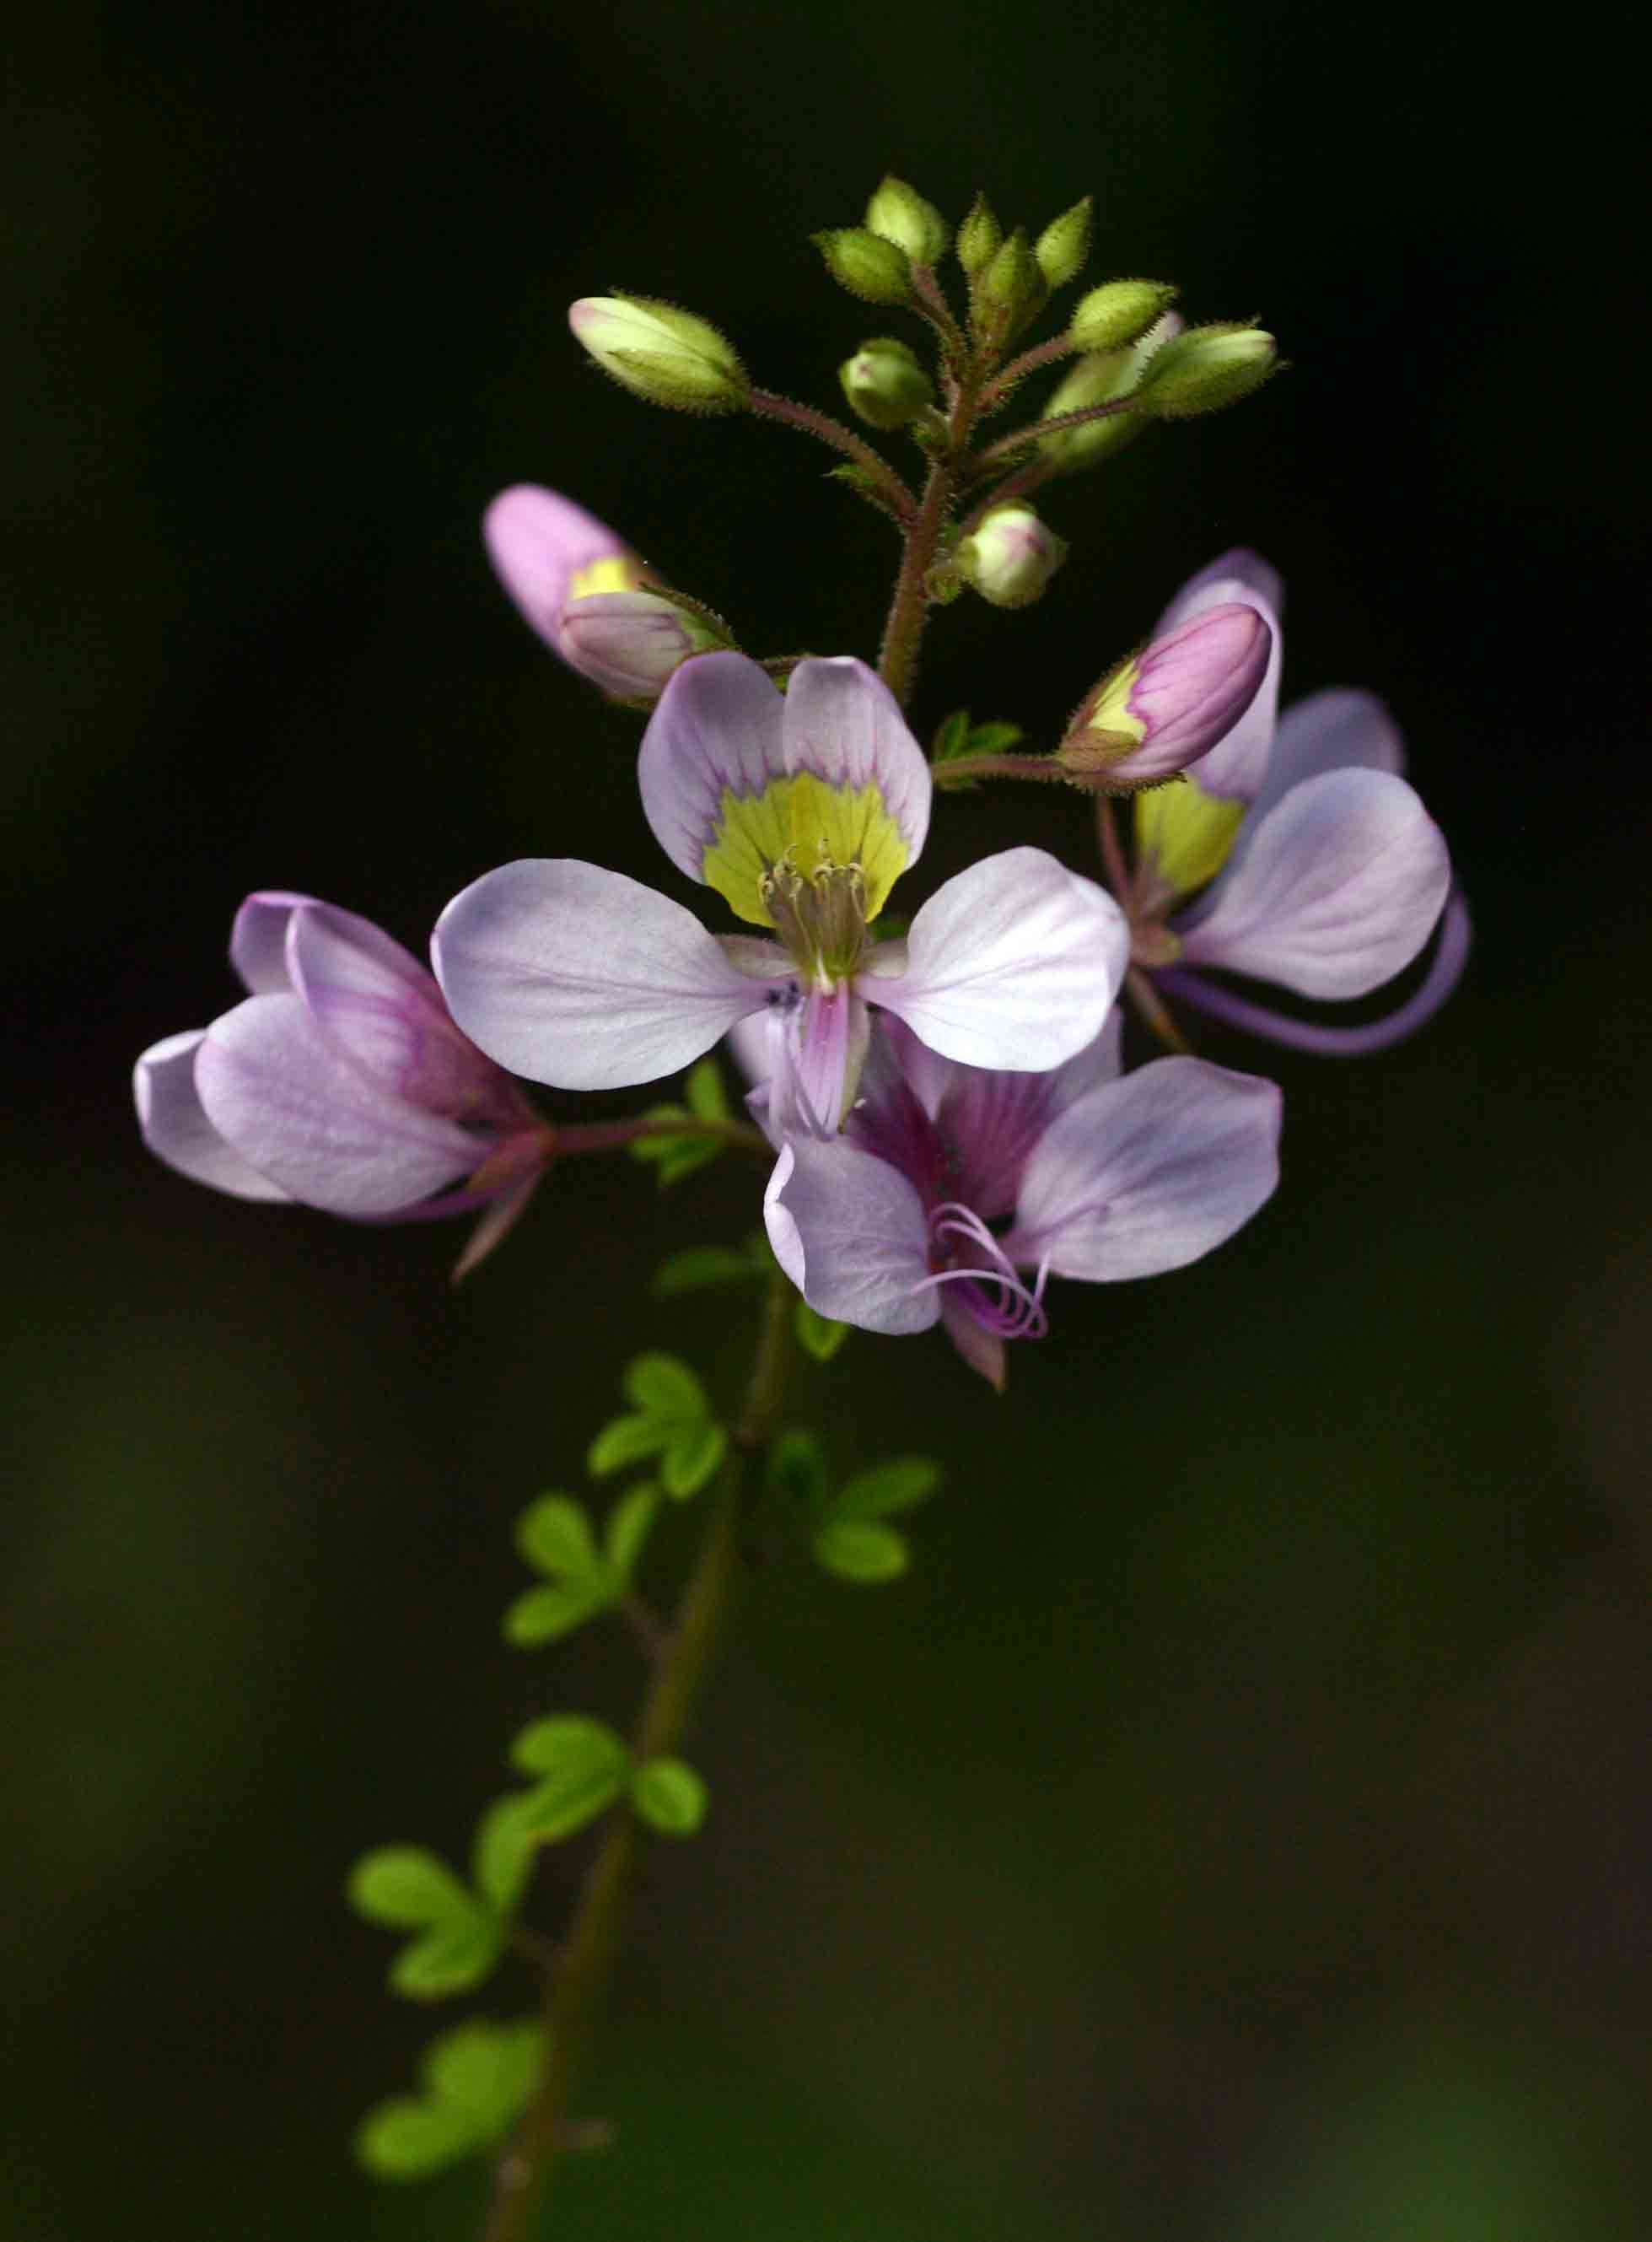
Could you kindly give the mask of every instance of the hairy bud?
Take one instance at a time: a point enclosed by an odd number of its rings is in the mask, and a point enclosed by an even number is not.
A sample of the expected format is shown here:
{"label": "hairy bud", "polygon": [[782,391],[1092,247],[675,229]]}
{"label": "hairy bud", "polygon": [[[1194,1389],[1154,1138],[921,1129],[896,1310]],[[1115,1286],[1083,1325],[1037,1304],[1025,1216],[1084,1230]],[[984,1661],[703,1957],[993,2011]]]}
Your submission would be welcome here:
{"label": "hairy bud", "polygon": [[888,305],[903,304],[909,299],[911,290],[910,261],[906,251],[883,235],[866,229],[841,229],[818,233],[813,237],[833,277],[850,292],[868,302]]}
{"label": "hairy bud", "polygon": [[868,202],[865,222],[866,229],[899,246],[914,265],[933,266],[946,254],[950,232],[940,211],[906,183],[890,175],[886,176]]}
{"label": "hairy bud", "polygon": [[[1133,393],[1145,366],[1159,347],[1181,328],[1178,316],[1170,312],[1134,346],[1104,354],[1086,357],[1074,366],[1043,408],[1044,417],[1053,418],[1125,397]],[[1044,437],[1040,448],[1066,473],[1098,465],[1137,437],[1147,424],[1144,417],[1133,409]]]}
{"label": "hairy bud", "polygon": [[1093,198],[1087,195],[1046,227],[1034,246],[1034,254],[1046,281],[1052,289],[1064,285],[1075,278],[1087,261],[1090,247]]}
{"label": "hairy bud", "polygon": [[1241,325],[1210,325],[1187,330],[1156,352],[1147,369],[1140,387],[1140,409],[1152,418],[1178,419],[1221,409],[1249,395],[1268,379],[1277,366],[1277,344],[1271,333]]}
{"label": "hairy bud", "polygon": [[572,332],[594,360],[624,386],[651,402],[679,409],[711,413],[741,409],[746,401],[747,384],[738,357],[724,337],[709,323],[659,300],[625,296],[579,299],[569,310]]}
{"label": "hairy bud", "polygon": [[903,426],[933,403],[933,386],[916,354],[906,344],[893,338],[874,338],[862,344],[859,351],[839,367],[839,379],[847,400],[858,416],[873,426],[886,431]]}
{"label": "hairy bud", "polygon": [[978,192],[973,205],[957,232],[956,247],[959,262],[972,281],[982,272],[996,253],[1003,239],[1001,228],[983,193]]}
{"label": "hairy bud", "polygon": [[1272,630],[1254,607],[1231,601],[1209,609],[1113,668],[1080,706],[1055,757],[1070,776],[1109,790],[1126,790],[1171,778],[1207,754],[1238,722],[1262,683],[1272,646]]}
{"label": "hairy bud", "polygon": [[1111,352],[1136,341],[1167,311],[1178,291],[1171,285],[1150,280],[1127,279],[1109,282],[1088,292],[1080,301],[1067,330],[1074,348],[1087,354]]}
{"label": "hairy bud", "polygon": [[977,530],[957,545],[953,559],[960,574],[980,595],[997,607],[1020,607],[1037,600],[1065,558],[1067,548],[1029,506],[1017,500],[997,507],[986,515]]}

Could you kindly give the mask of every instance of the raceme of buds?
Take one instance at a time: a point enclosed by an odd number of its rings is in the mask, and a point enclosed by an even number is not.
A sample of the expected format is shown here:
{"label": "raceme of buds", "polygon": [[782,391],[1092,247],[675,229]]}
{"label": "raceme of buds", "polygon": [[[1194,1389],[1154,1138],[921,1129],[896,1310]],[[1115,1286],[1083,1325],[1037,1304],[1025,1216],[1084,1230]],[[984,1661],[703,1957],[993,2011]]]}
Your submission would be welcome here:
{"label": "raceme of buds", "polygon": [[1152,418],[1178,419],[1221,409],[1250,394],[1269,377],[1277,365],[1277,344],[1271,333],[1241,325],[1211,325],[1187,330],[1155,354],[1143,378],[1140,393],[1141,409]]}
{"label": "raceme of buds", "polygon": [[651,581],[642,565],[612,531],[559,493],[523,484],[504,492],[489,505],[483,532],[490,558],[506,591],[528,623],[559,657],[607,693],[624,701],[653,701],[679,663],[689,655],[730,644],[728,634],[707,612]]}
{"label": "raceme of buds", "polygon": [[1050,288],[1063,286],[1076,277],[1087,259],[1090,244],[1093,198],[1087,196],[1047,225],[1034,245],[1035,258]]}
{"label": "raceme of buds", "polygon": [[950,234],[940,212],[906,182],[886,175],[868,202],[865,223],[869,231],[898,245],[914,265],[933,266],[945,255]]}
{"label": "raceme of buds", "polygon": [[1209,608],[1114,668],[1081,705],[1056,756],[1070,776],[1112,789],[1154,784],[1174,776],[1203,756],[1227,734],[1254,701],[1267,668],[1274,634],[1254,606],[1231,601]]}
{"label": "raceme of buds", "polygon": [[1088,292],[1077,306],[1068,327],[1068,336],[1076,349],[1086,353],[1110,352],[1138,340],[1169,308],[1178,292],[1173,285],[1143,279],[1111,281]]}
{"label": "raceme of buds", "polygon": [[959,230],[955,244],[960,264],[972,281],[983,272],[996,253],[1003,238],[1000,226],[984,195],[980,192]]}
{"label": "raceme of buds", "polygon": [[1020,501],[1001,505],[986,515],[975,533],[960,541],[953,556],[956,567],[971,586],[993,605],[1018,608],[1037,600],[1067,555],[1067,544],[1053,534],[1030,507]]}
{"label": "raceme of buds", "polygon": [[748,386],[739,358],[723,336],[708,323],[659,299],[618,296],[580,299],[569,308],[569,324],[577,339],[602,368],[633,393],[660,406],[703,413],[732,412],[744,407]]}
{"label": "raceme of buds", "polygon": [[[1166,314],[1140,341],[1127,348],[1083,358],[1070,372],[1043,408],[1044,418],[1053,418],[1122,398],[1134,391],[1145,366],[1161,345],[1180,331],[1181,321],[1174,312]],[[1139,436],[1147,424],[1145,417],[1133,410],[1116,413],[1047,436],[1041,440],[1040,450],[1066,473],[1097,465]]]}
{"label": "raceme of buds", "polygon": [[873,426],[885,431],[903,426],[934,402],[933,386],[914,352],[906,344],[893,338],[874,338],[862,344],[857,352],[839,367],[839,380],[849,404],[859,417]]}
{"label": "raceme of buds", "polygon": [[885,305],[905,304],[911,295],[910,258],[902,246],[881,234],[865,229],[840,229],[819,232],[813,237],[832,275],[848,292],[866,301]]}

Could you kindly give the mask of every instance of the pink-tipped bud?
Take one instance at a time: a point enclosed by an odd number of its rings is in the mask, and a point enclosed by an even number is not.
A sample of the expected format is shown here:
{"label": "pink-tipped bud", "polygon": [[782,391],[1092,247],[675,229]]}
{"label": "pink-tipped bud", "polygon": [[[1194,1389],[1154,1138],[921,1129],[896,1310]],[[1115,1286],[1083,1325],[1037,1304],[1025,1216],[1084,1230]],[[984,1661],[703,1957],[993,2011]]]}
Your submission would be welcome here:
{"label": "pink-tipped bud", "polygon": [[1272,630],[1253,607],[1233,601],[1207,610],[1114,668],[1098,685],[1076,713],[1056,757],[1071,777],[1107,789],[1127,790],[1167,780],[1198,761],[1222,739],[1247,708],[1263,680],[1271,649]]}
{"label": "pink-tipped bud", "polygon": [[992,604],[1007,607],[1023,607],[1038,598],[1065,558],[1067,548],[1028,505],[1013,501],[997,507],[985,516],[976,532],[959,543],[953,558],[959,571],[973,588]]}
{"label": "pink-tipped bud", "polygon": [[730,638],[700,614],[671,597],[650,589],[591,594],[573,600],[560,613],[560,645],[569,664],[611,695],[622,700],[652,701],[658,698],[675,669],[692,654],[730,647]]}

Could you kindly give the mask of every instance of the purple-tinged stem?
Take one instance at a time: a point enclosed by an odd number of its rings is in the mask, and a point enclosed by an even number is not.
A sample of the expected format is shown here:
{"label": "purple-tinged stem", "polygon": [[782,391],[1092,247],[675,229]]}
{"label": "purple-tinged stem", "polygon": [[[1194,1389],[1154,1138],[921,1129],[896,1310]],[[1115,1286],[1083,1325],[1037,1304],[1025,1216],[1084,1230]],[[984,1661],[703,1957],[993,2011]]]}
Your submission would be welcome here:
{"label": "purple-tinged stem", "polygon": [[918,513],[918,503],[902,478],[878,452],[850,429],[825,413],[777,394],[753,388],[746,399],[752,413],[813,436],[844,453],[866,474],[881,495],[881,501],[902,526],[910,526]]}
{"label": "purple-tinged stem", "polygon": [[1025,426],[982,449],[969,464],[967,480],[973,484],[993,472],[999,464],[1013,460],[1020,452],[1049,436],[1116,415],[1138,407],[1134,393]]}
{"label": "purple-tinged stem", "polygon": [[1021,754],[980,755],[951,758],[931,766],[932,782],[941,789],[980,779],[998,777],[1048,782],[1079,783],[1055,757]]}
{"label": "purple-tinged stem", "polygon": [[1006,366],[983,390],[981,399],[982,411],[989,412],[1004,400],[1017,384],[1027,376],[1073,353],[1075,346],[1066,332],[1028,350]]}
{"label": "purple-tinged stem", "polygon": [[1132,965],[1127,971],[1126,980],[1127,992],[1152,1031],[1174,1052],[1185,1055],[1191,1048],[1154,989],[1153,981],[1142,969]]}

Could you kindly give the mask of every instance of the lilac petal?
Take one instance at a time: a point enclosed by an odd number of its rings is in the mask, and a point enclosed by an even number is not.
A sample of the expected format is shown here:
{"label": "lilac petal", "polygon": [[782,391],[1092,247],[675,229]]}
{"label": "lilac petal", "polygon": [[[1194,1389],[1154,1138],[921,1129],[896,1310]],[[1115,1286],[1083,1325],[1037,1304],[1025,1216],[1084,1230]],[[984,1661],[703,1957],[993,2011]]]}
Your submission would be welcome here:
{"label": "lilac petal", "polygon": [[526,485],[510,487],[492,502],[484,519],[484,536],[489,556],[509,596],[530,625],[563,660],[571,659],[559,621],[573,576],[600,560],[630,559],[627,547],[609,528],[568,500],[547,489]]}
{"label": "lilac petal", "polygon": [[1043,850],[1024,846],[986,858],[945,883],[915,916],[905,944],[880,945],[859,979],[861,994],[903,1018],[922,1040],[944,1056],[977,1066],[1043,1071],[1074,1057],[1098,1036],[1125,970],[1129,943],[1128,929],[1114,899],[1094,883],[1072,874]]}
{"label": "lilac petal", "polygon": [[372,1080],[332,1046],[297,997],[272,994],[252,997],[213,1024],[197,1058],[197,1077],[202,1104],[211,1124],[250,1163],[305,1204],[357,1218],[385,1215],[411,1206],[480,1164],[488,1144],[451,1122],[409,1104]]}
{"label": "lilac petal", "polygon": [[286,959],[286,938],[294,911],[311,904],[315,899],[293,891],[267,890],[249,895],[236,915],[230,943],[231,962],[251,995],[291,991],[291,983]]}
{"label": "lilac petal", "polygon": [[1260,822],[1241,859],[1220,877],[1205,913],[1183,935],[1181,957],[1189,965],[1220,965],[1281,983],[1311,997],[1334,998],[1360,996],[1398,973],[1421,950],[1439,917],[1450,883],[1449,860],[1443,838],[1408,783],[1384,771],[1349,768],[1325,772],[1298,785]]}
{"label": "lilac petal", "polygon": [[485,1209],[469,1238],[451,1273],[456,1284],[468,1275],[500,1245],[518,1222],[537,1189],[543,1173],[542,1168],[526,1175],[498,1193]]}
{"label": "lilac petal", "polygon": [[144,1141],[167,1165],[190,1178],[247,1200],[285,1202],[290,1193],[251,1167],[219,1134],[202,1107],[195,1077],[197,1054],[207,1031],[198,1030],[173,1035],[154,1044],[137,1059],[134,1073],[135,1098]]}
{"label": "lilac petal", "polygon": [[1110,1281],[1166,1272],[1194,1261],[1233,1234],[1265,1201],[1277,1185],[1281,1097],[1275,1084],[1180,1056],[1156,1061],[1081,1098],[1054,1123],[1028,1161],[1013,1229],[1003,1245],[1019,1265],[1046,1263],[1057,1274],[1093,1281]]}
{"label": "lilac petal", "polygon": [[927,1272],[927,1222],[918,1192],[895,1168],[839,1139],[789,1139],[781,1151],[766,1193],[765,1213],[770,1244],[782,1268],[819,1314],[875,1332],[906,1333],[931,1327],[941,1312],[933,1290],[918,1290]]}
{"label": "lilac petal", "polygon": [[1207,610],[1234,601],[1251,606],[1268,626],[1272,637],[1267,666],[1254,699],[1230,731],[1198,762],[1198,782],[1202,791],[1226,798],[1253,800],[1264,783],[1276,724],[1281,656],[1281,615],[1283,590],[1277,572],[1252,551],[1235,547],[1188,581],[1168,605],[1153,634],[1159,641]]}
{"label": "lilac petal", "polygon": [[829,993],[810,990],[791,1016],[782,1046],[783,1060],[773,1078],[772,1113],[783,1134],[792,1134],[795,1126],[811,1134],[835,1134],[841,1127],[848,1103],[853,1097],[866,1058],[870,1030],[867,1007],[849,984],[840,984]]}
{"label": "lilac petal", "polygon": [[385,936],[371,947],[362,943],[359,931],[367,923],[325,906],[311,906],[295,912],[286,946],[292,983],[317,1024],[338,1051],[398,1097],[456,1119],[505,1125],[521,1111],[517,1097],[496,1067],[458,1030],[432,976]]}
{"label": "lilac petal", "polygon": [[853,656],[805,659],[792,673],[784,702],[784,751],[787,773],[809,770],[833,785],[857,790],[875,784],[906,844],[908,865],[920,855],[927,830],[933,790],[927,760],[908,728],[892,692],[877,675]]}
{"label": "lilac petal", "polygon": [[1246,821],[1247,829],[1255,825],[1281,798],[1307,779],[1335,769],[1364,768],[1402,775],[1405,757],[1401,736],[1388,708],[1376,696],[1358,688],[1331,688],[1314,694],[1289,707],[1280,718],[1266,779]]}
{"label": "lilac petal", "polygon": [[638,775],[645,816],[659,842],[674,864],[693,880],[702,881],[702,861],[719,829],[725,791],[741,798],[759,797],[773,779],[785,775],[784,700],[766,673],[746,655],[728,652],[706,654],[685,664],[673,674],[647,724],[640,748]]}
{"label": "lilac petal", "polygon": [[[624,876],[573,860],[528,859],[485,875],[449,903],[431,943],[437,974],[456,1021],[482,1050],[515,1073],[567,1089],[600,1089],[645,1082],[676,1071],[706,1051],[738,1019],[766,1004],[765,983],[735,969],[719,945],[681,905]],[[776,975],[790,970],[776,948]]]}
{"label": "lilac petal", "polygon": [[1322,1055],[1355,1057],[1393,1046],[1420,1029],[1438,1011],[1457,986],[1472,945],[1472,924],[1465,902],[1455,890],[1448,900],[1441,923],[1439,943],[1423,980],[1409,998],[1374,1021],[1344,1027],[1293,1019],[1205,980],[1201,975],[1173,969],[1152,976],[1164,994],[1187,1004],[1232,1027],[1261,1036],[1288,1047]]}

